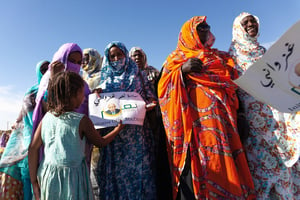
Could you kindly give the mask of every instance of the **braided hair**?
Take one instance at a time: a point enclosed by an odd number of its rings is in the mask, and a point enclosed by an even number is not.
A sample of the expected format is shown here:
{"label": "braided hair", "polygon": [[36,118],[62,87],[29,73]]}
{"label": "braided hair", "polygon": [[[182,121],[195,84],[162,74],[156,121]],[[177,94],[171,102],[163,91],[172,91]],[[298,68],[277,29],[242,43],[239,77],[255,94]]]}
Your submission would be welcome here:
{"label": "braided hair", "polygon": [[71,104],[71,99],[72,97],[76,97],[79,91],[83,86],[84,88],[84,81],[80,75],[76,73],[68,71],[65,71],[57,73],[49,83],[48,90],[48,99],[47,99],[49,111],[56,112],[54,113],[58,116],[68,111],[71,111],[73,108]]}

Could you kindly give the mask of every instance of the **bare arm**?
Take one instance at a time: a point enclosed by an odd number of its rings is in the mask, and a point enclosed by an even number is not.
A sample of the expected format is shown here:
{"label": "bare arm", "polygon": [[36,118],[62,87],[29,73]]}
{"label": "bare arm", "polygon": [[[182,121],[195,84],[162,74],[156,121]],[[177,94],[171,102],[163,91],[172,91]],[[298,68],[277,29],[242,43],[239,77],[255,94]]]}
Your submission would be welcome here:
{"label": "bare arm", "polygon": [[42,144],[43,144],[41,136],[41,133],[42,121],[41,121],[34,135],[34,137],[29,147],[28,154],[28,160],[29,168],[30,178],[33,188],[35,199],[39,199],[40,193],[40,188],[37,179],[38,160],[39,158],[39,150]]}
{"label": "bare arm", "polygon": [[122,130],[124,126],[121,122],[109,133],[103,137],[100,136],[100,135],[94,127],[94,126],[91,120],[86,116],[84,116],[80,122],[79,129],[80,135],[81,137],[86,136],[89,142],[99,147],[101,147],[105,146],[112,141],[117,134]]}

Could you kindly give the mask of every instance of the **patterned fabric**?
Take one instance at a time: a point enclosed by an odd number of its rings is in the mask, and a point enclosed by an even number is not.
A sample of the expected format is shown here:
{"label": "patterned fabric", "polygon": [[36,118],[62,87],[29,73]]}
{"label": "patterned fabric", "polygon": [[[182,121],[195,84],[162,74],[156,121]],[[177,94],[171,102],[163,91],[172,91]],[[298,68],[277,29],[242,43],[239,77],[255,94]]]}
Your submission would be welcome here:
{"label": "patterned fabric", "polygon": [[[155,175],[153,170],[154,162],[153,135],[149,126],[126,125],[110,144],[101,149],[100,158],[98,165],[98,172],[97,179],[100,186],[100,199],[105,200],[124,199],[137,200],[141,199],[145,200],[150,199],[156,199]],[[103,90],[103,92],[116,92],[121,91],[136,92],[140,94],[144,99],[154,97],[154,96],[149,88],[145,88],[145,91],[143,90],[141,77],[139,74],[139,70],[135,63],[129,58],[127,49],[121,42],[111,42],[105,49],[103,63],[101,71],[101,79],[100,86]],[[109,50],[112,46],[116,46],[122,50],[126,57],[124,66],[118,70],[111,66],[108,58],[109,54]],[[102,129],[100,134],[104,135],[112,129]]]}
{"label": "patterned fabric", "polygon": [[[168,141],[168,146],[169,156],[173,178],[173,198],[175,199],[177,195],[180,176],[184,167],[188,148],[190,149],[191,164],[193,188],[196,199],[249,199],[253,198],[252,192],[254,188],[247,162],[237,131],[236,122],[236,111],[238,107],[238,102],[235,93],[236,87],[231,80],[231,77],[237,77],[237,72],[233,70],[234,63],[227,53],[211,48],[214,42],[214,36],[210,32],[208,41],[204,44],[201,43],[196,30],[198,24],[206,21],[206,16],[195,16],[186,22],[181,29],[176,50],[169,55],[163,66],[164,68],[158,87],[158,91],[159,99]],[[202,73],[192,73],[185,75],[185,82],[182,75],[181,68],[182,64],[192,57],[196,57],[200,59],[204,65]]]}
{"label": "patterned fabric", "polygon": [[88,48],[83,50],[83,55],[88,54],[89,56],[89,61],[87,65],[83,66],[83,76],[82,74],[83,79],[87,82],[91,91],[93,91],[98,84],[99,84],[100,78],[99,74],[98,72],[100,71],[102,62],[102,58],[101,56],[96,49],[90,48]]}
{"label": "patterned fabric", "polygon": [[[3,200],[23,200],[24,198],[22,188],[22,182],[6,174],[7,173],[0,172],[0,186],[1,184],[0,191],[0,199]],[[5,185],[7,187],[1,187]]]}
{"label": "patterned fabric", "polygon": [[[257,196],[257,199],[300,199],[300,165],[299,161],[300,149],[300,115],[296,113],[291,114],[285,113],[281,113],[275,109],[257,100],[241,89],[239,89],[238,94],[245,110],[246,118],[250,126],[250,131],[249,136],[244,145],[247,155],[250,170],[252,174]],[[246,13],[242,13],[234,20],[233,31],[233,37],[230,52],[234,57],[236,62],[236,68],[242,73],[248,69],[254,62],[262,56],[265,51],[263,47],[261,47],[257,41],[257,37],[253,38],[249,37],[241,25],[241,19],[252,14]],[[242,35],[245,37],[237,37]],[[255,17],[258,23],[258,18]]]}
{"label": "patterned fabric", "polygon": [[[264,54],[266,50],[264,47],[260,46],[257,40],[259,36],[259,31],[255,37],[250,37],[243,27],[242,28],[241,22],[245,17],[251,15],[251,14],[244,12],[234,19],[233,27],[232,36],[233,34],[232,42],[230,47],[229,52],[233,57],[237,65],[236,69],[240,72],[238,73],[243,73],[247,68],[257,60]],[[252,15],[256,20],[259,26],[259,20],[257,16]]]}
{"label": "patterned fabric", "polygon": [[85,115],[74,112],[67,112],[57,117],[53,113],[47,112],[43,119],[42,124],[41,136],[44,146],[45,155],[39,166],[37,175],[40,188],[41,199],[54,200],[62,199],[87,200],[93,199],[91,184],[89,178],[89,173],[85,158],[85,137],[81,140],[79,132],[79,126],[81,119]]}

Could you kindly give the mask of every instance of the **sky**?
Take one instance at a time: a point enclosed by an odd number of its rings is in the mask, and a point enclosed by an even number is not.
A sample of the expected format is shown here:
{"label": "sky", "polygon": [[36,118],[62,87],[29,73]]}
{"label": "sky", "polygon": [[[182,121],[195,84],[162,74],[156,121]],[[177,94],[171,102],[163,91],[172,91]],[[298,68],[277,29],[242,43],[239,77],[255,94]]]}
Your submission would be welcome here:
{"label": "sky", "polygon": [[211,26],[211,32],[216,36],[216,41],[213,47],[225,51],[229,48],[232,36],[232,25],[235,18],[242,12],[248,12],[260,18],[260,33],[259,42],[264,46],[268,47],[275,42],[295,23],[300,19],[300,0],[294,0],[209,0],[205,1],[197,0],[153,0],[149,1],[135,0],[53,0],[49,1],[45,0],[10,0],[1,2],[0,11],[0,70],[0,130],[8,130],[16,119],[21,108],[22,99],[27,89],[36,83],[35,66],[41,60],[52,60],[52,56],[61,45],[68,42],[75,42],[82,48],[96,48],[102,56],[107,44],[112,41],[120,41],[125,44],[128,50],[135,45],[141,47],[147,55],[148,64],[160,69],[167,56],[176,48],[179,32],[183,24],[193,16],[207,16],[207,21]]}

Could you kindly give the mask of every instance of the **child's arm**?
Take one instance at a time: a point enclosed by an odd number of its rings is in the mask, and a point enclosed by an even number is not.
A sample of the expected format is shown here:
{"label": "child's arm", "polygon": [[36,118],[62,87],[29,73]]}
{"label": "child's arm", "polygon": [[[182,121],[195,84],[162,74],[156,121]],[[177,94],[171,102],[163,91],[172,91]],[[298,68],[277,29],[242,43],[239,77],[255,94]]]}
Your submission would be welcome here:
{"label": "child's arm", "polygon": [[122,130],[124,126],[121,121],[110,133],[109,133],[103,137],[100,136],[100,135],[94,127],[94,126],[91,120],[86,116],[85,116],[80,120],[79,130],[81,138],[84,136],[86,136],[89,142],[99,147],[101,147],[105,146],[112,141],[117,134]]}
{"label": "child's arm", "polygon": [[30,178],[32,185],[35,198],[36,199],[38,200],[40,196],[40,188],[37,179],[38,160],[39,158],[39,150],[41,146],[43,143],[42,142],[41,133],[42,121],[41,121],[34,135],[34,136],[33,140],[32,140],[28,150],[28,160],[29,168]]}

